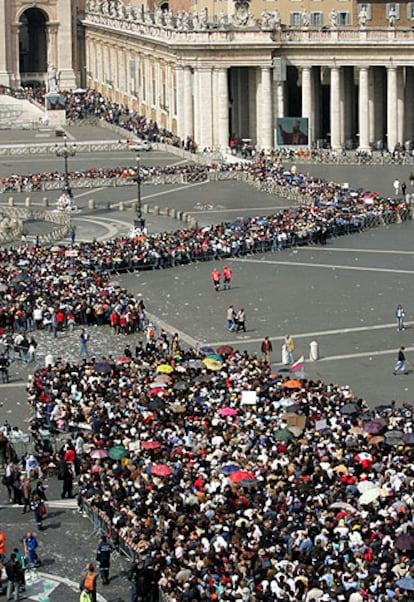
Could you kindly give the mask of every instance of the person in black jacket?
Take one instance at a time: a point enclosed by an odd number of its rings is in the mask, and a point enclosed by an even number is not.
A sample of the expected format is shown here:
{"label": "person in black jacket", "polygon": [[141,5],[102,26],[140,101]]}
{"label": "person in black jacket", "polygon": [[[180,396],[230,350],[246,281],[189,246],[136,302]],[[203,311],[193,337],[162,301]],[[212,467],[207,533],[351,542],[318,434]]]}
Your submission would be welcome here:
{"label": "person in black jacket", "polygon": [[107,536],[102,534],[100,542],[97,547],[96,554],[96,560],[99,564],[99,572],[103,585],[106,585],[110,583],[109,577],[110,561],[112,548],[110,543],[107,540]]}
{"label": "person in black jacket", "polygon": [[5,568],[8,580],[7,591],[7,600],[10,600],[13,594],[15,602],[19,600],[20,589],[24,584],[24,573],[23,569],[21,565],[17,559],[15,553],[11,553],[10,560],[6,563]]}

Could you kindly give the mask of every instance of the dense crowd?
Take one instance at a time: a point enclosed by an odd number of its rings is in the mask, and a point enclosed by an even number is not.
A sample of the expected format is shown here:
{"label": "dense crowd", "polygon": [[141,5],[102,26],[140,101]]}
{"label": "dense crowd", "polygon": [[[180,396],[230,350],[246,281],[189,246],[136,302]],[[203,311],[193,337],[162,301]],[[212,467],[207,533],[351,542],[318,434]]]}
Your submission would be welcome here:
{"label": "dense crowd", "polygon": [[194,261],[243,256],[247,254],[281,250],[300,244],[325,244],[328,237],[361,230],[380,221],[387,222],[410,217],[409,205],[402,199],[384,199],[376,192],[368,193],[299,174],[294,170],[285,170],[282,166],[259,162],[246,167],[237,166],[233,169],[246,169],[251,177],[261,183],[275,184],[287,190],[296,190],[306,203],[299,207],[280,210],[272,215],[252,218],[200,228],[182,229],[167,233],[149,234],[128,239],[120,239],[102,242],[76,243],[70,249],[60,245],[48,248],[37,245],[31,247],[4,248],[0,250],[0,327],[6,330],[26,330],[32,326],[35,312],[42,315],[48,314],[51,321],[56,322],[56,315],[63,313],[65,326],[69,315],[73,315],[75,324],[108,324],[114,309],[119,316],[137,312],[136,301],[118,286],[113,286],[112,274],[127,270],[133,271],[145,268],[166,268]]}
{"label": "dense crowd", "polygon": [[[414,547],[412,482],[414,474],[412,407],[405,404],[398,410],[394,402],[371,410],[346,387],[272,374],[270,368],[257,357],[228,348],[183,350],[162,331],[158,338],[139,345],[127,360],[103,357],[73,365],[59,363],[37,373],[29,387],[29,400],[40,418],[52,429],[72,430],[78,452],[74,460],[78,468],[81,501],[106,518],[111,537],[127,542],[136,557],[153,572],[167,602],[190,600],[270,600],[300,602],[315,600],[362,602],[407,601],[414,576],[411,553]],[[113,460],[104,452],[121,450]]]}

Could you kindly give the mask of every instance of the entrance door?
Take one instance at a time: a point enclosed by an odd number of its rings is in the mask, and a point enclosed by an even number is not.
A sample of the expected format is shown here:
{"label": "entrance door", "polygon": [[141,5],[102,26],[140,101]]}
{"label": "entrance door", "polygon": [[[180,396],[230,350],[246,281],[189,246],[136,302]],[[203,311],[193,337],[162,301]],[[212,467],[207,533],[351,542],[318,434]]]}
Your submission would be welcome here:
{"label": "entrance door", "polygon": [[19,60],[21,76],[23,80],[29,78],[42,79],[47,70],[47,35],[46,28],[47,18],[43,12],[36,8],[29,8],[20,16],[19,51]]}

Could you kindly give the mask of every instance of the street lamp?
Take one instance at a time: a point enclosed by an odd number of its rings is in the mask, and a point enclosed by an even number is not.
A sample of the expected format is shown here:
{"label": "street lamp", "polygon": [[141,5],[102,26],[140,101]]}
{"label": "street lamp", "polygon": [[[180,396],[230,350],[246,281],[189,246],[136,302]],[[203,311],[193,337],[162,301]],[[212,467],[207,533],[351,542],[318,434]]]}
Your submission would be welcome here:
{"label": "street lamp", "polygon": [[67,137],[65,133],[64,138],[64,142],[63,146],[55,145],[55,153],[57,157],[64,157],[64,187],[63,192],[59,200],[58,199],[58,204],[64,209],[72,209],[73,205],[73,195],[69,179],[68,162],[68,158],[75,156],[76,152],[76,144],[70,145],[70,147],[67,143]]}
{"label": "street lamp", "polygon": [[142,216],[141,192],[141,182],[140,161],[140,157],[138,154],[136,157],[137,168],[136,169],[137,193],[137,205],[136,218],[134,221],[134,228],[143,231],[145,227],[145,220]]}

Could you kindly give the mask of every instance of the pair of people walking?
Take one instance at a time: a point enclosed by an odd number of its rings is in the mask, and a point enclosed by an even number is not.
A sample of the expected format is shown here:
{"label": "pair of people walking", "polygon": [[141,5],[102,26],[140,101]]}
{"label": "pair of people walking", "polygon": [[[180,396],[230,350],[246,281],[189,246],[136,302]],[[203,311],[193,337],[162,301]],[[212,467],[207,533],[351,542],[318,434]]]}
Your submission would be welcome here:
{"label": "pair of people walking", "polygon": [[241,308],[237,311],[235,310],[233,305],[230,305],[227,310],[227,326],[229,331],[233,331],[237,332],[241,331],[246,332],[246,317],[244,308]]}
{"label": "pair of people walking", "polygon": [[[223,290],[228,290],[231,288],[232,270],[228,266],[224,266],[223,271]],[[221,276],[221,272],[215,267],[211,273],[211,277],[215,290],[218,291],[220,290]]]}

